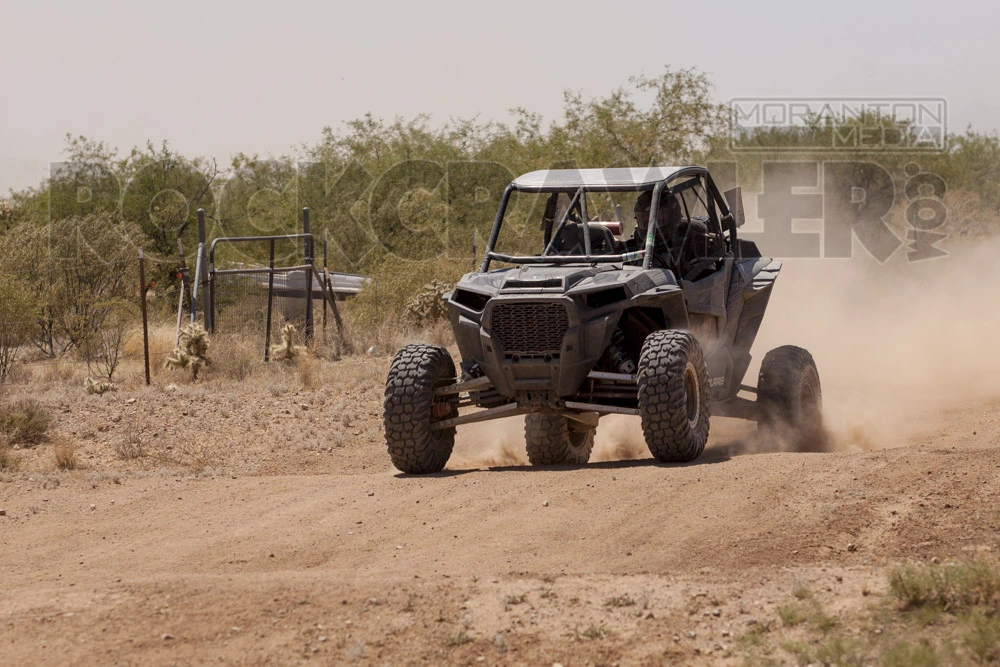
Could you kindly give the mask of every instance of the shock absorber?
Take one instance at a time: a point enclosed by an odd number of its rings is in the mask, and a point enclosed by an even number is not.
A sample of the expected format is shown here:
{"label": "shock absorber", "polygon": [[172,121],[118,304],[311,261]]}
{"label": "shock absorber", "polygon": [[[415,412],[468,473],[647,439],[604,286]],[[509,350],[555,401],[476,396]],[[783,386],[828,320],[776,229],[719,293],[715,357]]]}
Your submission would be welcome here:
{"label": "shock absorber", "polygon": [[625,351],[623,346],[624,342],[624,333],[618,328],[613,335],[607,351],[608,358],[612,366],[617,372],[630,375],[635,373],[637,369],[635,362],[631,359]]}

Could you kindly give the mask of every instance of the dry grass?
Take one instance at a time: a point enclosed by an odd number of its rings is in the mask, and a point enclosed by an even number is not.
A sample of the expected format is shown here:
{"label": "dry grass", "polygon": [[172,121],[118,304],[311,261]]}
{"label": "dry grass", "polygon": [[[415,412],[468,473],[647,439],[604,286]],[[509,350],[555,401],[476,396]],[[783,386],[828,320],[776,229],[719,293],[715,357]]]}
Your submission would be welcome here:
{"label": "dry grass", "polygon": [[615,596],[609,598],[604,601],[604,606],[610,608],[618,608],[635,606],[637,604],[635,600],[625,593],[621,595]]}
{"label": "dry grass", "polygon": [[928,607],[945,611],[967,610],[980,605],[990,605],[1000,612],[1000,567],[997,563],[988,561],[974,561],[958,564],[922,566],[908,565],[891,570],[889,577],[890,591],[900,602],[904,611]]}
{"label": "dry grass", "polygon": [[[175,323],[166,323],[154,324],[150,323],[149,328],[149,351],[152,359],[161,359],[169,354],[175,348]],[[137,327],[128,333],[122,345],[122,355],[125,360],[142,361],[144,353],[143,348],[143,339],[141,327]]]}
{"label": "dry grass", "polygon": [[57,468],[61,470],[74,470],[78,468],[80,463],[77,457],[77,447],[75,443],[69,442],[62,442],[56,444],[53,450],[54,457]]}
{"label": "dry grass", "polygon": [[217,469],[222,465],[223,457],[214,445],[202,442],[179,442],[154,454],[162,463],[184,467],[196,473]]}
{"label": "dry grass", "polygon": [[368,354],[391,355],[406,344],[418,342],[444,346],[454,345],[454,338],[450,325],[447,321],[438,321],[423,327],[415,327],[404,322],[390,320],[373,326],[366,326],[363,319],[349,313],[346,324],[346,336],[349,348],[359,355]]}
{"label": "dry grass", "polygon": [[49,411],[37,401],[33,399],[18,399],[0,406],[0,434],[5,435],[10,444],[32,445],[40,443],[45,439],[47,430],[52,421],[52,417]]}
{"label": "dry grass", "polygon": [[219,377],[240,382],[246,381],[258,373],[263,368],[263,340],[251,336],[229,335],[227,336],[218,336],[213,339],[212,360],[211,370],[214,377]]}
{"label": "dry grass", "polygon": [[144,425],[140,413],[136,413],[127,420],[124,427],[124,432],[121,438],[115,442],[114,448],[117,457],[123,460],[136,460],[145,456],[146,452],[144,437]]}
{"label": "dry grass", "polygon": [[11,366],[5,380],[5,385],[28,385],[34,380],[33,366],[26,365],[19,360]]}
{"label": "dry grass", "polygon": [[312,389],[318,386],[320,379],[320,365],[326,363],[306,355],[301,355],[295,359],[296,371],[300,385],[304,389]]}
{"label": "dry grass", "polygon": [[889,589],[887,596],[874,596],[867,607],[842,612],[835,618],[826,614],[819,603],[819,596],[800,585],[794,586],[791,598],[777,608],[777,615],[782,624],[781,633],[770,633],[770,623],[759,625],[736,640],[748,664],[886,665],[893,667],[1000,664],[1000,561],[993,559],[975,559],[946,565],[902,565],[886,570]]}
{"label": "dry grass", "polygon": [[21,461],[21,456],[12,449],[5,436],[0,435],[0,470],[7,472],[15,472],[20,469]]}
{"label": "dry grass", "polygon": [[82,371],[82,367],[81,363],[75,363],[63,360],[58,360],[50,362],[39,364],[33,367],[37,379],[47,384],[58,384],[69,385],[82,383],[78,378]]}
{"label": "dry grass", "polygon": [[1000,618],[993,614],[978,609],[965,618],[965,629],[962,635],[962,641],[965,647],[975,658],[979,664],[1000,664]]}

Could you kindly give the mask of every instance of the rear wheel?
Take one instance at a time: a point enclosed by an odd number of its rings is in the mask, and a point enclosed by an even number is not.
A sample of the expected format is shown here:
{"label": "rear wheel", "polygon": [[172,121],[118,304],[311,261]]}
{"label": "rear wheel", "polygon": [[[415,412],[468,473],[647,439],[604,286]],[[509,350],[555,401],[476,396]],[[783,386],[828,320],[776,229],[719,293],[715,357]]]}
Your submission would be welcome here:
{"label": "rear wheel", "polygon": [[457,396],[434,398],[435,388],[455,383],[455,367],[450,354],[442,347],[418,344],[405,346],[397,353],[390,367],[384,395],[384,424],[387,449],[393,465],[402,472],[414,474],[434,473],[443,469],[454,447],[455,428],[433,429],[431,423],[458,416]]}
{"label": "rear wheel", "polygon": [[588,462],[593,447],[595,430],[560,415],[530,413],[525,418],[525,436],[528,459],[532,465],[583,464]]}
{"label": "rear wheel", "polygon": [[794,346],[783,346],[769,351],[762,362],[758,384],[758,401],[760,408],[759,429],[772,431],[776,436],[790,439],[795,448],[804,451],[823,451],[827,444],[822,422],[822,391],[817,368],[811,354],[804,349]]}
{"label": "rear wheel", "polygon": [[648,448],[654,457],[663,462],[681,462],[693,460],[702,454],[709,434],[709,407],[707,370],[700,344],[691,332],[680,330],[665,330],[649,334],[643,346],[638,366],[638,401],[643,432]]}

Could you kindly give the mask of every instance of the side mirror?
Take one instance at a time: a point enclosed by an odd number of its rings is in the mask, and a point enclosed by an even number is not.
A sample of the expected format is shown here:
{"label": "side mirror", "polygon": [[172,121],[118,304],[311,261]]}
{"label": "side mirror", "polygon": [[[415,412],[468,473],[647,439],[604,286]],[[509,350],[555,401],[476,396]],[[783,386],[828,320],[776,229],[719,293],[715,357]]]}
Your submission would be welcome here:
{"label": "side mirror", "polygon": [[743,206],[742,196],[740,186],[724,192],[724,195],[731,214],[733,217],[736,227],[741,227],[745,222],[745,214]]}

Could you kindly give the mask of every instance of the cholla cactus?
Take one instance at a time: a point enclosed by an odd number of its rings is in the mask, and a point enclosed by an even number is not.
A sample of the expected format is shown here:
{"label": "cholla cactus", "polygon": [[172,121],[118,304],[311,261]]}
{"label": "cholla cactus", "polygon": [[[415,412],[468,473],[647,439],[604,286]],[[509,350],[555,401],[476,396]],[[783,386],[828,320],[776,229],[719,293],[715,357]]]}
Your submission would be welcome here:
{"label": "cholla cactus", "polygon": [[13,224],[14,216],[14,207],[11,201],[7,199],[0,199],[0,229],[5,229]]}
{"label": "cholla cactus", "polygon": [[112,391],[117,391],[118,389],[117,385],[109,381],[103,380],[95,380],[89,376],[85,380],[84,387],[87,393],[92,394],[102,395],[107,392]]}
{"label": "cholla cactus", "polygon": [[296,328],[293,324],[289,323],[281,329],[282,337],[282,341],[280,345],[271,346],[270,355],[272,359],[284,361],[292,361],[299,357],[307,355],[307,348],[304,346],[294,345],[294,337],[296,332]]}
{"label": "cholla cactus", "polygon": [[407,303],[407,314],[409,319],[416,324],[422,326],[447,318],[447,306],[443,296],[451,290],[451,286],[435,279],[423,287],[422,291]]}
{"label": "cholla cactus", "polygon": [[165,360],[165,367],[181,369],[188,368],[192,371],[192,380],[196,380],[201,367],[209,365],[210,361],[207,357],[207,353],[209,346],[208,334],[200,324],[191,323],[182,328],[178,345]]}

